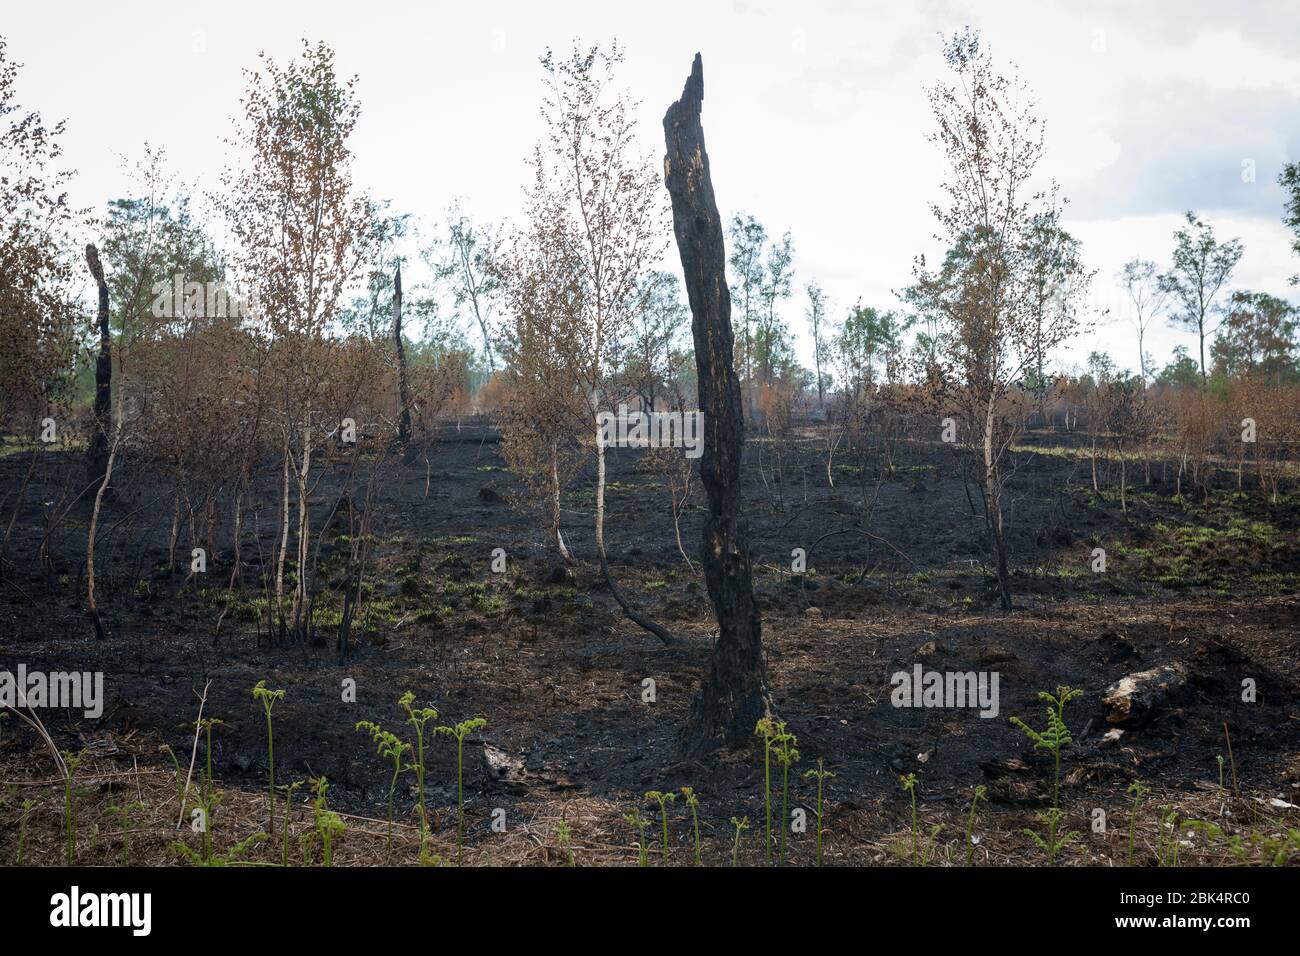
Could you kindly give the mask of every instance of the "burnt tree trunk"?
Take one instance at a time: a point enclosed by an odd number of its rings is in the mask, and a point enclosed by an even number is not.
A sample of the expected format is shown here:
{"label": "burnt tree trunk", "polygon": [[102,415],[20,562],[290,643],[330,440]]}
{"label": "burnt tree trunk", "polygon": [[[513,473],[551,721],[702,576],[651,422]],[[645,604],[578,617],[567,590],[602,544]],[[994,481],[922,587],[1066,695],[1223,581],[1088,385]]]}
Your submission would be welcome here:
{"label": "burnt tree trunk", "polygon": [[393,332],[397,365],[399,400],[398,443],[404,449],[408,449],[411,435],[411,420],[409,391],[406,360],[403,341],[402,318],[402,298],[401,271],[399,265],[395,271],[393,309]]}
{"label": "burnt tree trunk", "polygon": [[92,486],[101,482],[106,472],[109,452],[109,435],[111,428],[111,381],[112,377],[111,336],[109,320],[109,292],[101,262],[95,245],[89,243],[86,247],[87,262],[98,288],[98,305],[97,318],[100,336],[100,346],[95,366],[95,393],[93,406],[94,424],[87,452],[87,485]]}
{"label": "burnt tree trunk", "polygon": [[761,635],[761,615],[753,592],[750,561],[740,516],[740,473],[744,436],[741,390],[733,365],[733,336],[722,224],[715,202],[700,117],[703,95],[702,61],[697,53],[681,99],[670,107],[663,119],[666,139],[665,180],[671,196],[675,235],[691,309],[698,378],[699,405],[704,417],[701,479],[710,506],[703,530],[702,560],[707,588],[719,625],[709,671],[681,739],[687,753],[699,754],[751,740],[756,724],[769,710]]}

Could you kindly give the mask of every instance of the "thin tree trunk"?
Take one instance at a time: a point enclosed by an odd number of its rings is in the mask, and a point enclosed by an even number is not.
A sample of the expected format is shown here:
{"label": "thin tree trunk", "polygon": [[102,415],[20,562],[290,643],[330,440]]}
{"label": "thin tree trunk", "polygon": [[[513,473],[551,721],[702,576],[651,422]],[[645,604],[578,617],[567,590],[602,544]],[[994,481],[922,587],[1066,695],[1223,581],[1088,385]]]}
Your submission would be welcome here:
{"label": "thin tree trunk", "polygon": [[564,540],[561,528],[561,494],[558,470],[558,451],[553,443],[551,460],[552,468],[552,529],[558,550],[567,565],[576,564],[576,560],[570,552]]}
{"label": "thin tree trunk", "polygon": [[109,320],[109,292],[103,269],[96,246],[89,243],[85,249],[89,268],[96,282],[98,293],[98,309],[97,316],[100,338],[100,344],[95,366],[95,393],[93,406],[94,424],[87,452],[87,483],[99,481],[106,472],[112,413],[111,401],[112,383],[111,336]]}
{"label": "thin tree trunk", "polygon": [[994,450],[994,427],[995,423],[994,398],[990,397],[986,413],[983,444],[984,454],[985,477],[986,515],[995,554],[1000,604],[1003,610],[1011,610],[1012,604],[1009,582],[1009,574],[1000,495],[1000,482]]}
{"label": "thin tree trunk", "polygon": [[396,270],[394,279],[393,318],[393,332],[397,369],[399,396],[398,442],[404,451],[408,448],[411,436],[411,420],[407,365],[403,340],[402,319],[402,294],[401,269],[399,264]]}
{"label": "thin tree trunk", "polygon": [[282,473],[283,477],[281,503],[281,532],[277,558],[275,597],[275,606],[278,619],[279,630],[283,636],[285,620],[284,607],[284,576],[289,533],[289,487],[290,451],[286,432],[282,452]]}
{"label": "thin tree trunk", "polygon": [[720,627],[707,675],[684,731],[682,741],[687,752],[698,754],[748,743],[758,720],[770,711],[761,634],[761,614],[753,592],[750,558],[740,517],[740,469],[743,451],[744,425],[740,387],[733,362],[733,342],[723,229],[714,196],[700,116],[704,91],[702,61],[697,53],[681,99],[668,108],[664,121],[666,143],[665,180],[671,197],[675,235],[690,303],[698,378],[699,405],[704,417],[704,443],[699,469],[710,508],[703,527],[702,559],[707,589]]}
{"label": "thin tree trunk", "polygon": [[93,626],[96,638],[102,639],[107,636],[97,606],[95,587],[95,543],[99,519],[104,499],[110,483],[120,439],[121,425],[120,420],[115,430],[106,462],[102,480],[94,501],[87,537],[86,557],[87,577],[87,606],[88,614]]}

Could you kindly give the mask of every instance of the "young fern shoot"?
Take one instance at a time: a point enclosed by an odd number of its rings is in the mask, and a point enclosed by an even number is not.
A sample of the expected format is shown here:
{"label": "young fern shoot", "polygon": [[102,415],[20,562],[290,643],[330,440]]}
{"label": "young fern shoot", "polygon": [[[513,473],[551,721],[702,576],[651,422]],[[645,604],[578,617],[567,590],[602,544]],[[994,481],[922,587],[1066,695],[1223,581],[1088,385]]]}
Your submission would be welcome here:
{"label": "young fern shoot", "polygon": [[650,821],[642,816],[639,808],[629,813],[624,815],[622,819],[636,830],[638,835],[638,866],[643,867],[648,867],[648,847],[646,842],[645,833]]}
{"label": "young fern shoot", "polygon": [[408,768],[416,773],[418,801],[418,812],[420,823],[420,840],[422,853],[428,832],[428,826],[424,787],[425,775],[425,729],[429,721],[437,718],[439,712],[433,707],[414,708],[415,696],[413,692],[407,691],[399,700],[399,706],[403,708],[407,715],[407,722],[415,729],[416,743],[413,749],[415,763]]}
{"label": "young fern shoot", "polygon": [[692,787],[683,785],[680,789],[686,803],[691,811],[694,842],[694,862],[697,867],[701,862],[701,852],[700,831],[698,813],[698,798]]}
{"label": "young fern shoot", "polygon": [[1045,691],[1040,691],[1038,697],[1047,703],[1047,726],[1042,732],[1035,730],[1018,717],[1011,717],[1009,721],[1026,735],[1036,750],[1045,750],[1053,755],[1053,793],[1051,809],[1040,817],[1047,825],[1047,840],[1030,830],[1025,831],[1047,855],[1049,865],[1054,865],[1056,855],[1079,833],[1072,831],[1058,836],[1059,825],[1064,815],[1060,808],[1059,797],[1061,753],[1065,747],[1072,743],[1072,737],[1063,717],[1064,708],[1068,702],[1082,695],[1082,690],[1063,685],[1057,687],[1054,695]]}
{"label": "young fern shoot", "polygon": [[818,768],[808,770],[803,775],[805,779],[816,779],[817,783],[816,814],[816,866],[822,866],[823,860],[822,850],[823,846],[823,788],[825,780],[834,778],[836,776],[833,772],[825,770],[823,758],[818,757]]}
{"label": "young fern shoot", "polygon": [[463,758],[463,745],[466,738],[472,733],[483,728],[487,722],[484,717],[475,717],[451,726],[438,726],[435,733],[453,737],[457,743],[457,789],[458,811],[457,836],[457,864],[460,865],[462,861],[464,834]]}
{"label": "young fern shoot", "polygon": [[790,827],[789,800],[789,777],[791,767],[800,761],[800,752],[796,749],[797,739],[795,735],[786,731],[784,721],[777,724],[778,733],[773,745],[773,752],[782,768],[782,818],[780,852],[780,865],[785,867],[787,860],[787,838]]}
{"label": "young fern shoot", "polygon": [[77,796],[74,786],[75,773],[86,753],[85,749],[75,754],[70,751],[63,751],[62,755],[67,771],[64,781],[64,824],[66,841],[65,856],[67,865],[72,866],[76,859],[76,825]]}
{"label": "young fern shoot", "polygon": [[731,865],[734,869],[737,865],[738,851],[741,835],[744,830],[749,828],[750,824],[747,815],[741,818],[731,817],[731,822],[735,829],[731,859]]}
{"label": "young fern shoot", "polygon": [[262,678],[252,689],[252,697],[262,704],[266,719],[268,754],[268,797],[271,832],[274,832],[275,786],[272,711],[276,703],[284,699],[285,694],[284,690],[269,690],[266,686],[266,681]]}
{"label": "young fern shoot", "polygon": [[403,754],[411,751],[411,744],[402,741],[393,733],[383,730],[376,722],[360,721],[356,725],[355,730],[368,732],[376,746],[378,755],[392,761],[393,771],[389,786],[387,823],[388,831],[388,838],[391,844],[394,812],[395,789],[403,767],[402,760]]}
{"label": "young fern shoot", "polygon": [[765,717],[756,722],[755,735],[762,738],[764,746],[764,779],[765,813],[766,822],[765,829],[765,856],[767,864],[771,865],[772,829],[771,796],[771,756],[773,744],[778,734],[777,725],[770,717]]}
{"label": "young fern shoot", "polygon": [[919,837],[916,796],[917,784],[917,776],[913,773],[899,777],[901,786],[910,796],[911,812],[911,861],[914,866],[918,863],[918,847]]}
{"label": "young fern shoot", "polygon": [[974,829],[977,807],[980,801],[987,797],[987,787],[983,784],[975,786],[971,802],[965,836],[966,856],[966,866],[973,866],[974,851],[975,845]]}
{"label": "young fern shoot", "polygon": [[662,829],[662,852],[661,857],[662,865],[667,866],[669,859],[669,846],[667,812],[667,805],[675,800],[676,796],[675,792],[648,791],[645,795],[646,802],[654,802],[658,804],[660,810]]}

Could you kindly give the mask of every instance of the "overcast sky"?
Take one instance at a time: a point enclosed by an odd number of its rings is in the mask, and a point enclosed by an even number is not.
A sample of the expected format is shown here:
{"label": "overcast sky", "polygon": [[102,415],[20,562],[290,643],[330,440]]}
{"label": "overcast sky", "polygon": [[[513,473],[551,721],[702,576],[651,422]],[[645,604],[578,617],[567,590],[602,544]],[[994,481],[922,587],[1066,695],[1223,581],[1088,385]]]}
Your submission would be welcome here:
{"label": "overcast sky", "polygon": [[[938,35],[976,26],[1000,64],[1015,64],[1039,100],[1048,131],[1043,173],[1057,179],[1070,202],[1065,226],[1081,239],[1087,265],[1098,270],[1091,303],[1114,320],[1061,353],[1061,363],[1079,362],[1092,348],[1107,347],[1123,367],[1137,368],[1136,342],[1114,274],[1133,255],[1166,265],[1180,214],[1193,208],[1211,221],[1220,237],[1241,237],[1246,250],[1233,285],[1297,299],[1287,280],[1300,266],[1291,256],[1277,174],[1300,150],[1300,23],[1295,0],[1132,2],[941,0],[914,2],[713,2],[387,2],[50,2],[6,3],[0,31],[21,64],[19,102],[67,122],[64,159],[77,171],[74,200],[98,209],[127,188],[120,157],[137,158],[145,141],[166,147],[171,167],[197,190],[214,188],[243,84],[241,73],[263,50],[279,59],[296,55],[303,36],[333,44],[341,74],[359,74],[363,114],[354,139],[357,184],[432,228],[455,196],[471,214],[499,221],[518,215],[526,154],[540,134],[541,55],[546,48],[619,39],[628,54],[621,80],[642,105],[640,131],[646,152],[663,156],[661,116],[680,91],[695,51],[703,53],[706,82],[704,121],[716,192],[723,215],[751,212],[774,233],[793,232],[799,293],[783,309],[809,359],[802,284],[813,278],[825,286],[837,316],[855,301],[892,309],[919,252],[935,252],[929,208],[942,173],[923,89],[945,74]],[[1162,326],[1147,342],[1159,362],[1190,335]]]}

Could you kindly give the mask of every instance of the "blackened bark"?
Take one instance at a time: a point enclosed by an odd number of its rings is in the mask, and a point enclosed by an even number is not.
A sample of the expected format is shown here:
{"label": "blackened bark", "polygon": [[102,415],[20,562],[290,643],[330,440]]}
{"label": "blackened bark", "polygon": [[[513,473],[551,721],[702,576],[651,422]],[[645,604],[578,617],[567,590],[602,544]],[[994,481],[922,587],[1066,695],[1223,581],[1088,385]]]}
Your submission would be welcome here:
{"label": "blackened bark", "polygon": [[699,405],[704,417],[701,479],[710,506],[703,530],[702,562],[708,591],[720,627],[708,673],[681,740],[688,754],[700,754],[751,740],[756,724],[769,709],[762,647],[760,612],[753,593],[750,561],[740,516],[740,473],[744,434],[741,393],[733,362],[733,343],[723,230],[713,191],[700,116],[703,97],[702,60],[697,53],[681,99],[670,107],[663,120],[666,140],[665,181],[671,196],[675,235],[691,309],[698,378]]}
{"label": "blackened bark", "polygon": [[109,292],[101,262],[95,245],[89,243],[86,247],[87,262],[98,288],[98,307],[97,318],[100,335],[100,346],[95,367],[95,379],[96,387],[93,406],[94,426],[90,439],[87,454],[87,483],[90,487],[101,482],[106,471],[109,452],[109,434],[112,426],[111,417],[111,381],[112,377],[111,336],[109,321]]}
{"label": "blackened bark", "polygon": [[406,360],[403,341],[402,318],[402,292],[400,264],[395,272],[393,310],[393,332],[397,364],[399,395],[398,443],[404,450],[409,446],[411,431],[411,421],[409,391]]}

